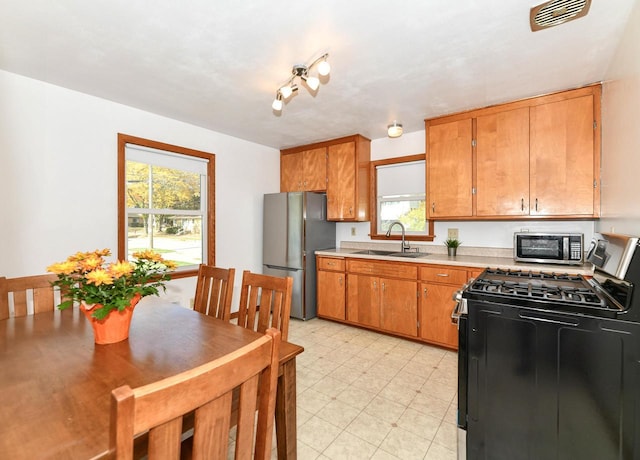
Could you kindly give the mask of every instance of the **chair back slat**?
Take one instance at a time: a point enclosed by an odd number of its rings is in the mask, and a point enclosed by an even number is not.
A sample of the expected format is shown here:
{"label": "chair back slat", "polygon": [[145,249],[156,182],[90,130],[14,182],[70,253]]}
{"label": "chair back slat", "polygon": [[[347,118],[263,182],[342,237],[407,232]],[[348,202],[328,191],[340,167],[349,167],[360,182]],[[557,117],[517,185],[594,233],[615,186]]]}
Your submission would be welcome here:
{"label": "chair back slat", "polygon": [[148,456],[150,460],[180,457],[183,415],[194,412],[194,431],[190,446],[193,457],[220,460],[229,458],[227,453],[234,389],[239,388],[240,398],[237,410],[238,429],[235,442],[236,459],[254,459],[266,460],[270,458],[274,420],[279,351],[281,332],[271,327],[264,336],[236,351],[210,362],[168,378],[134,389],[126,385],[112,391],[110,435],[110,450],[117,460],[130,460],[133,456],[134,437],[148,431]]}
{"label": "chair back slat", "polygon": [[232,268],[226,269],[201,264],[199,268],[194,301],[194,310],[226,321],[230,320],[231,305],[232,301],[235,273],[235,269]]}
{"label": "chair back slat", "polygon": [[244,327],[264,333],[267,329],[272,327],[278,329],[282,332],[283,340],[287,340],[293,285],[293,277],[281,277],[252,273],[246,269],[243,275],[239,309],[238,314],[238,324]]}
{"label": "chair back slat", "polygon": [[57,275],[52,274],[40,275],[12,278],[4,278],[0,279],[0,319],[6,319],[10,317],[19,317],[46,311],[52,311],[55,307],[61,301],[59,289],[52,286],[51,283],[57,279]]}

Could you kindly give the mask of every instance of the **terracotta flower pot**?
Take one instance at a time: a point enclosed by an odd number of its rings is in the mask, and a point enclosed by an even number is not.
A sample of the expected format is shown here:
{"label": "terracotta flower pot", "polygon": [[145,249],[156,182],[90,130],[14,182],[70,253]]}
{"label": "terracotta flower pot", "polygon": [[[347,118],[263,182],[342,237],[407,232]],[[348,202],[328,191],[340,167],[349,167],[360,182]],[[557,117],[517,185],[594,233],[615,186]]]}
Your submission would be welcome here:
{"label": "terracotta flower pot", "polygon": [[[140,299],[141,295],[137,294],[132,299],[130,305],[121,311],[114,310],[110,312],[106,318],[99,320],[92,316],[92,310],[87,310],[83,304],[79,305],[81,310],[92,325],[94,334],[94,339],[96,344],[110,344],[119,342],[127,339],[129,335],[130,324],[134,308]],[[92,308],[100,308],[102,305],[97,305]]]}

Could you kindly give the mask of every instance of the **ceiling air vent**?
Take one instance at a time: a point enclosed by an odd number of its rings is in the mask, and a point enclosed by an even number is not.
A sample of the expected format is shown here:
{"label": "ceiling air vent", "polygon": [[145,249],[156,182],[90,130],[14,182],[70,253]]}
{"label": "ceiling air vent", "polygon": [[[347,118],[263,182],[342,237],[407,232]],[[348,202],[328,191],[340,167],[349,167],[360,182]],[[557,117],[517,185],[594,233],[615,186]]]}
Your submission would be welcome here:
{"label": "ceiling air vent", "polygon": [[532,31],[537,31],[558,25],[585,16],[588,12],[592,0],[552,0],[530,9],[530,23]]}

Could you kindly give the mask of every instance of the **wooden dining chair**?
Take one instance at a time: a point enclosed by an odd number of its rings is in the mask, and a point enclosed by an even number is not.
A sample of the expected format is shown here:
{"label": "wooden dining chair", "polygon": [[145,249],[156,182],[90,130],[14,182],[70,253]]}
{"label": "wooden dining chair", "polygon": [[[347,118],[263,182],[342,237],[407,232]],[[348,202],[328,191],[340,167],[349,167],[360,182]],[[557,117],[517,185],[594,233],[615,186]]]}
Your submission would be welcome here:
{"label": "wooden dining chair", "polygon": [[231,424],[233,391],[238,387],[237,427],[235,443],[235,458],[264,460],[271,458],[271,452],[278,370],[278,358],[281,336],[280,331],[270,328],[264,336],[232,353],[198,367],[147,385],[132,390],[127,384],[112,391],[110,430],[110,453],[118,460],[128,460],[133,458],[135,436],[148,431],[148,460],[179,458],[181,453],[182,424],[184,415],[194,412],[194,431],[188,450],[194,458],[218,460],[228,459],[229,435]]}
{"label": "wooden dining chair", "polygon": [[51,274],[21,277],[11,278],[0,277],[0,320],[6,319],[12,317],[19,317],[41,312],[54,310],[55,305],[60,304],[59,291],[50,284],[57,279],[57,275]]}
{"label": "wooden dining chair", "polygon": [[199,266],[194,303],[194,310],[229,322],[230,317],[235,275],[235,269],[231,268],[227,269],[202,264]]}
{"label": "wooden dining chair", "polygon": [[290,315],[293,284],[293,277],[277,277],[268,275],[258,274],[245,270],[243,275],[239,309],[238,314],[238,325],[264,333],[268,328],[273,327],[279,329],[282,334],[282,340],[287,340]]}

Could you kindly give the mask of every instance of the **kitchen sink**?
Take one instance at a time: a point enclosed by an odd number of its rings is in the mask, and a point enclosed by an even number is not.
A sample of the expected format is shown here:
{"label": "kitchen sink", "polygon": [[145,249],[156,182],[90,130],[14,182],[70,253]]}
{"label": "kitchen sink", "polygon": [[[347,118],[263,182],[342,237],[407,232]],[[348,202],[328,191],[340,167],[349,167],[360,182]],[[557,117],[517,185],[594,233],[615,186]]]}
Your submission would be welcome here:
{"label": "kitchen sink", "polygon": [[417,258],[422,257],[428,255],[427,253],[411,252],[399,252],[380,250],[374,250],[371,249],[367,250],[363,250],[355,252],[352,254],[373,255],[387,256],[394,257],[413,258]]}
{"label": "kitchen sink", "polygon": [[391,257],[395,257],[414,258],[418,258],[423,257],[428,255],[427,253],[413,252],[396,252],[388,255]]}
{"label": "kitchen sink", "polygon": [[370,255],[378,255],[387,256],[391,255],[395,253],[394,251],[377,250],[373,250],[369,249],[370,250],[363,250],[355,252],[353,253],[355,254]]}

